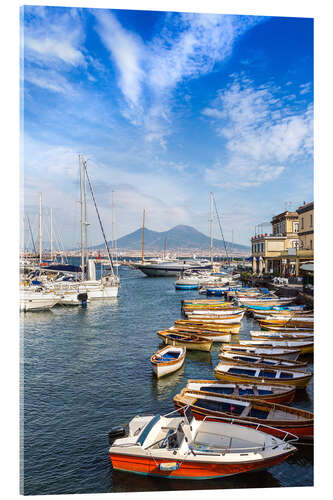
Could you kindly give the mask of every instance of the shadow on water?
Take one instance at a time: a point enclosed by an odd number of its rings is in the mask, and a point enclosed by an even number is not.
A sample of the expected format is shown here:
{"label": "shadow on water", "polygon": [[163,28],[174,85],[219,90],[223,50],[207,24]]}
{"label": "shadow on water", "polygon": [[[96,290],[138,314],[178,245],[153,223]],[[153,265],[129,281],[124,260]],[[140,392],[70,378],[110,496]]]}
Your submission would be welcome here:
{"label": "shadow on water", "polygon": [[218,479],[204,480],[190,480],[158,478],[127,473],[122,471],[112,470],[112,466],[110,466],[110,475],[112,475],[112,485],[108,492],[129,492],[134,491],[138,492],[151,491],[171,491],[194,490],[236,489],[249,488],[256,488],[260,485],[261,488],[269,488],[282,486],[280,481],[272,476],[269,471],[261,471],[245,473],[240,476],[232,476]]}

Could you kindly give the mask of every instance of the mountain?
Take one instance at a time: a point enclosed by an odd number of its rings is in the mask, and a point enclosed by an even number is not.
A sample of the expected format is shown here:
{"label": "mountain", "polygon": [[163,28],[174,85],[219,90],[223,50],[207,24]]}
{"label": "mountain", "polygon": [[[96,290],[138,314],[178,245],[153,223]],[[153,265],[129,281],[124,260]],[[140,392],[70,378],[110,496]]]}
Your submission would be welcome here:
{"label": "mountain", "polygon": [[[210,244],[210,238],[205,235],[194,228],[190,226],[182,225],[178,225],[173,228],[164,232],[158,232],[145,228],[144,235],[144,248],[148,251],[162,251],[166,240],[166,245],[167,251],[193,250],[201,250],[209,252]],[[122,237],[117,240],[117,247],[119,251],[132,250],[140,250],[142,245],[142,228],[141,228],[127,235]],[[233,247],[235,252],[248,252],[250,247],[234,243]],[[213,244],[214,248],[220,250],[224,250],[224,244],[222,240],[214,239]],[[103,244],[89,248],[94,249],[100,249],[105,248]],[[228,251],[232,250],[232,243],[226,241]]]}

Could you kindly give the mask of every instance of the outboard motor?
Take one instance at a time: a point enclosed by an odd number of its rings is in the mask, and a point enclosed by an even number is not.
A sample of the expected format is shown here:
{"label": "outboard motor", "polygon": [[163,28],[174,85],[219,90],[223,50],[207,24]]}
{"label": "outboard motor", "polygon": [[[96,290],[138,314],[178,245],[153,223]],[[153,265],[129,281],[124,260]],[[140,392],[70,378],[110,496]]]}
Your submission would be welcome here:
{"label": "outboard motor", "polygon": [[109,444],[112,445],[115,440],[119,438],[124,437],[126,434],[126,430],[125,428],[121,426],[116,426],[118,427],[113,427],[109,433],[108,432]]}
{"label": "outboard motor", "polygon": [[81,305],[82,307],[86,307],[87,305],[88,296],[87,293],[79,293],[77,296],[77,298],[80,302],[81,300]]}

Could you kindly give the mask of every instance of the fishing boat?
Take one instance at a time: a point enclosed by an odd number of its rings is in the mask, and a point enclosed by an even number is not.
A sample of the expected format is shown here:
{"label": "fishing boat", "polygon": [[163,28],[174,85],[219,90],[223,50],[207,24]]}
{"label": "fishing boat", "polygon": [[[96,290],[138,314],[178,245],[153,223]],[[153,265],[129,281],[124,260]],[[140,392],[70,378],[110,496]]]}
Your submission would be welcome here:
{"label": "fishing boat", "polygon": [[297,312],[297,311],[301,312],[307,307],[304,303],[303,305],[285,305],[287,306],[281,305],[280,306],[266,305],[259,306],[253,305],[247,305],[248,310],[263,311],[281,311],[279,312],[286,311],[293,311]]}
{"label": "fishing boat", "polygon": [[188,405],[196,419],[205,419],[213,420],[217,417],[220,422],[225,417],[234,419],[237,424],[237,419],[241,419],[241,425],[256,428],[258,424],[264,423],[268,425],[263,431],[281,438],[285,430],[300,438],[310,439],[313,438],[313,432],[314,418],[313,413],[303,410],[298,409],[275,403],[271,403],[256,399],[249,399],[235,396],[215,395],[206,394],[202,393],[198,394],[185,390],[173,397],[176,409],[181,410],[184,406]]}
{"label": "fishing boat", "polygon": [[153,371],[155,375],[159,378],[170,374],[176,371],[182,367],[184,363],[186,354],[186,347],[167,346],[153,354],[150,360]]}
{"label": "fishing boat", "polygon": [[196,321],[199,317],[201,321],[209,322],[211,323],[232,324],[239,323],[242,319],[244,315],[244,310],[243,312],[235,314],[231,314],[223,316],[217,314],[213,315],[208,313],[206,315],[202,314],[199,315],[187,313],[187,318],[192,321]]}
{"label": "fishing boat", "polygon": [[203,337],[198,336],[193,334],[177,333],[176,332],[172,333],[168,330],[158,331],[157,334],[163,341],[165,344],[175,346],[182,347],[186,347],[187,350],[191,350],[210,351],[212,346],[212,341]]}
{"label": "fishing boat", "polygon": [[243,298],[239,297],[236,299],[239,304],[241,304],[246,307],[249,305],[262,306],[268,305],[272,306],[289,304],[295,301],[295,297],[287,298],[263,298],[259,299],[253,298]]}
{"label": "fishing boat", "polygon": [[201,393],[221,396],[221,395],[244,397],[248,399],[256,399],[278,403],[289,403],[293,401],[296,391],[295,387],[289,386],[277,386],[266,384],[254,385],[256,384],[244,384],[226,383],[216,380],[208,380],[188,379],[186,387],[183,389],[185,390],[197,393]]}
{"label": "fishing boat", "polygon": [[247,347],[266,348],[282,348],[288,350],[294,350],[296,349],[301,351],[301,354],[313,353],[314,344],[313,341],[304,340],[306,341],[298,340],[283,340],[261,339],[255,340],[239,340],[239,344]]}
{"label": "fishing boat", "polygon": [[223,332],[207,330],[193,330],[175,326],[169,328],[168,331],[172,333],[185,334],[191,334],[195,335],[200,338],[214,342],[231,342],[231,334],[227,332]]}
{"label": "fishing boat", "polygon": [[185,315],[189,316],[190,315],[195,315],[199,316],[204,315],[209,315],[216,316],[220,318],[223,317],[227,317],[234,316],[241,313],[243,318],[244,312],[242,309],[233,307],[232,306],[228,308],[226,307],[220,308],[216,307],[212,308],[202,307],[204,308],[195,308],[185,307],[184,309]]}
{"label": "fishing boat", "polygon": [[175,320],[175,327],[180,328],[198,330],[208,330],[216,332],[223,332],[227,333],[238,334],[241,327],[241,323],[227,323],[229,324],[221,323],[210,323],[205,321],[201,321],[199,320]]}
{"label": "fishing boat", "polygon": [[286,333],[290,332],[299,333],[309,333],[313,335],[313,328],[302,328],[294,326],[287,327],[286,325],[285,327],[279,326],[269,326],[265,327],[265,329],[262,325],[261,327],[263,331],[271,332],[275,332],[277,331]]}
{"label": "fishing boat", "polygon": [[307,362],[303,361],[292,361],[277,357],[273,357],[267,358],[263,356],[258,356],[246,354],[239,354],[228,352],[221,352],[218,356],[220,360],[227,364],[241,365],[256,366],[264,368],[269,367],[284,369],[283,368],[294,370],[295,369],[302,369],[307,366]]}
{"label": "fishing boat", "polygon": [[284,340],[303,340],[301,341],[308,340],[313,341],[313,333],[301,332],[293,333],[295,332],[280,332],[258,331],[252,331],[251,329],[250,334],[253,339],[261,339]]}
{"label": "fishing boat", "polygon": [[273,357],[277,357],[296,361],[301,353],[300,349],[289,349],[274,347],[276,348],[268,347],[252,347],[244,345],[236,344],[226,344],[221,347],[221,352],[229,352],[237,354],[248,354],[258,356],[265,356],[266,358]]}
{"label": "fishing boat", "polygon": [[297,370],[290,370],[285,368],[281,369],[267,368],[259,368],[247,365],[237,366],[226,364],[221,360],[215,368],[215,377],[220,380],[237,383],[241,382],[260,383],[278,384],[279,385],[283,384],[295,386],[297,388],[305,388],[311,380],[313,374],[305,371]]}
{"label": "fishing boat", "polygon": [[[231,419],[223,421],[196,420],[189,410],[183,409],[183,416],[175,416],[176,411],[166,415],[135,416],[129,423],[128,432],[122,427],[114,428],[109,434],[110,445],[109,454],[114,469],[144,475],[174,479],[186,479],[193,480],[214,479],[256,470],[261,470],[282,462],[297,450],[286,438],[289,434],[285,433],[282,440],[259,430],[234,424]],[[267,428],[260,424],[260,430]]]}
{"label": "fishing boat", "polygon": [[276,311],[272,310],[266,311],[252,309],[251,312],[256,319],[264,319],[262,320],[268,319],[268,320],[272,319],[276,319],[278,318],[288,320],[294,318],[300,319],[301,318],[313,318],[313,311],[296,311],[298,312],[292,311]]}

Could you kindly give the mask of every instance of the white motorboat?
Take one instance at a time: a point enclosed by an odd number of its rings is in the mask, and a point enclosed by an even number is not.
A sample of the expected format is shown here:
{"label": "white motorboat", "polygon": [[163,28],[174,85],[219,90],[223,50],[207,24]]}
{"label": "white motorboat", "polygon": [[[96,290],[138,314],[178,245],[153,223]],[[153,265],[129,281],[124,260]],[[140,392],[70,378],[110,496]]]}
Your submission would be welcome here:
{"label": "white motorboat", "polygon": [[20,310],[25,312],[28,311],[36,311],[49,310],[59,302],[59,298],[58,295],[51,291],[36,290],[30,289],[20,289]]}

